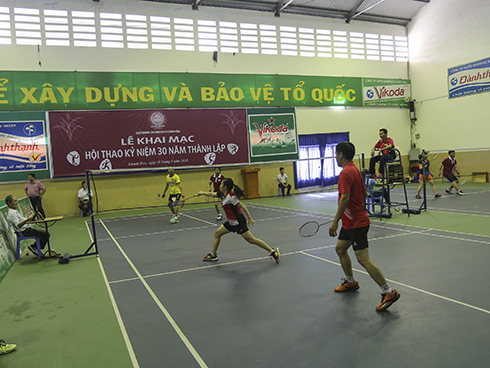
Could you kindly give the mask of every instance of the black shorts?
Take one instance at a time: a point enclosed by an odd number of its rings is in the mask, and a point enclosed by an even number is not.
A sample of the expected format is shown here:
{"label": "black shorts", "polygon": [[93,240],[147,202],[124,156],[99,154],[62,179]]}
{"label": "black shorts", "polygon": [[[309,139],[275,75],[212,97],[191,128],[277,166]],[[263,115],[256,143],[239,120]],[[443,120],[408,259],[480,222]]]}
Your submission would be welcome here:
{"label": "black shorts", "polygon": [[443,176],[452,183],[452,182],[457,181],[458,181],[457,177],[455,175],[451,174],[450,174],[446,176]]}
{"label": "black shorts", "polygon": [[368,226],[357,228],[349,229],[341,228],[338,238],[340,240],[346,240],[350,241],[353,247],[354,251],[360,250],[368,248],[367,234],[369,230],[369,224]]}
{"label": "black shorts", "polygon": [[236,233],[240,235],[245,233],[249,230],[246,224],[247,223],[240,223],[237,225],[230,225],[230,223],[228,221],[223,224],[223,225],[226,229],[232,232]]}
{"label": "black shorts", "polygon": [[169,194],[169,195],[168,199],[169,203],[173,203],[174,205],[178,205],[180,201],[181,197],[181,193],[177,193],[179,194]]}

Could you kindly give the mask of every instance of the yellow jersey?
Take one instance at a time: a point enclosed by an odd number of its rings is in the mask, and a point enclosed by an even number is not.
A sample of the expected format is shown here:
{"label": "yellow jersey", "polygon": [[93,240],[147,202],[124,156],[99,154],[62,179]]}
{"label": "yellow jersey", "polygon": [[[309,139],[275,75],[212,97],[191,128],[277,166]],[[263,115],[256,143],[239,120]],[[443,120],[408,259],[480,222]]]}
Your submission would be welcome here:
{"label": "yellow jersey", "polygon": [[169,185],[170,193],[171,194],[180,194],[181,192],[179,184],[180,184],[180,177],[176,174],[174,172],[173,176],[167,175],[166,179],[166,183]]}

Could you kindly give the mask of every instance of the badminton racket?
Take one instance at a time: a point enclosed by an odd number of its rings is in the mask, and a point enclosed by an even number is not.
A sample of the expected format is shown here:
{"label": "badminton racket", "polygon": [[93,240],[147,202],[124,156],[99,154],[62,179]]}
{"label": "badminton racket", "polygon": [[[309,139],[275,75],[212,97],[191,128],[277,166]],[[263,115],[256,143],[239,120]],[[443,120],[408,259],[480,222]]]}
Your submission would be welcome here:
{"label": "badminton racket", "polygon": [[466,180],[462,179],[463,180],[459,180],[459,185],[462,186],[465,184],[466,184]]}
{"label": "badminton racket", "polygon": [[433,161],[438,157],[439,153],[436,153],[432,158],[431,162],[432,161]]}
{"label": "badminton racket", "polygon": [[334,222],[331,220],[320,224],[316,221],[311,221],[307,222],[300,227],[299,230],[299,235],[302,237],[311,237],[315,235],[319,230],[321,226]]}
{"label": "badminton racket", "polygon": [[179,201],[180,203],[176,205],[179,205],[181,209],[186,205],[186,201],[193,198],[197,197],[199,195],[195,195],[191,196],[180,201]]}

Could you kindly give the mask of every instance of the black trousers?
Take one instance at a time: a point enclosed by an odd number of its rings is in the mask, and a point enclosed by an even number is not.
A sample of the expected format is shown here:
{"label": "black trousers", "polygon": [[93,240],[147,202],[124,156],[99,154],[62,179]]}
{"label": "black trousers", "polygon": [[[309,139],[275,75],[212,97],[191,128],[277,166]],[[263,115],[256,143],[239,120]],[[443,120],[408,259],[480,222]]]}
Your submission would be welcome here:
{"label": "black trousers", "polygon": [[40,240],[40,245],[41,249],[44,249],[48,240],[50,236],[51,235],[44,230],[29,228],[23,231],[22,230],[22,234],[27,237],[29,237],[34,236],[39,238]]}
{"label": "black trousers", "polygon": [[282,195],[284,198],[284,191],[286,187],[287,189],[287,195],[290,195],[291,187],[291,186],[289,183],[287,186],[280,182],[279,181],[278,186],[281,190]]}
{"label": "black trousers", "polygon": [[375,166],[378,161],[379,161],[379,172],[380,174],[384,174],[385,166],[387,162],[393,161],[395,157],[394,157],[390,155],[381,155],[379,156],[375,156],[371,157],[370,161],[369,172],[372,175],[376,174],[375,173]]}
{"label": "black trousers", "polygon": [[35,212],[39,212],[42,216],[43,218],[47,218],[46,217],[44,210],[42,206],[42,201],[41,197],[37,196],[38,197],[29,197],[30,200],[32,205]]}
{"label": "black trousers", "polygon": [[83,216],[88,216],[90,212],[89,209],[89,202],[85,203],[83,201],[79,201],[79,206],[77,207],[82,210]]}

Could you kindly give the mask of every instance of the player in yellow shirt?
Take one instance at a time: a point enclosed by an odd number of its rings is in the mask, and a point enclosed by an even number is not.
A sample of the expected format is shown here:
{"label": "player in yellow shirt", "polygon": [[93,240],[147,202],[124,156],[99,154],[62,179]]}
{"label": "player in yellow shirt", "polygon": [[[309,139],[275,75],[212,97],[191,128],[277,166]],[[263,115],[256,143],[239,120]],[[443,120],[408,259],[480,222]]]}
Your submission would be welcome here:
{"label": "player in yellow shirt", "polygon": [[168,204],[174,216],[170,219],[170,223],[179,223],[179,204],[181,199],[186,198],[182,193],[182,188],[180,178],[174,171],[173,167],[169,167],[168,174],[166,177],[166,185],[163,193],[162,198],[164,198],[168,189],[170,188],[170,193],[168,199]]}

